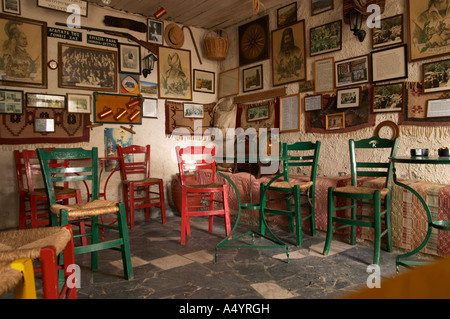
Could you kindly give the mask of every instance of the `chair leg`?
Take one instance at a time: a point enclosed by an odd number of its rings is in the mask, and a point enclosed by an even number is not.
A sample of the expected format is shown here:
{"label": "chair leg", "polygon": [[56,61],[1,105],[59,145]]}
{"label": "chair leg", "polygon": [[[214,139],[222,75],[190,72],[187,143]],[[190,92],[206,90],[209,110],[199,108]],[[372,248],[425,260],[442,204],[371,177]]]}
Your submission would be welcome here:
{"label": "chair leg", "polygon": [[[67,225],[66,228],[70,230],[71,234],[72,235],[70,240],[67,244],[63,251],[63,262],[65,282],[66,285],[69,285],[68,280],[68,276],[73,276],[77,278],[76,273],[73,273],[69,272],[69,266],[74,265],[75,265],[74,249],[73,232],[71,225]],[[73,287],[68,287],[66,294],[66,299],[77,299],[77,289],[75,285],[71,286]],[[75,282],[71,284],[76,284]],[[71,266],[70,269],[72,269]]]}
{"label": "chair leg", "polygon": [[300,188],[297,184],[293,189],[294,195],[294,202],[295,208],[294,206],[295,222],[296,242],[297,247],[298,246],[302,246],[302,228],[301,211],[301,207],[300,200],[301,202],[300,195]]}
{"label": "chair leg", "polygon": [[[209,210],[214,210],[214,198],[215,194],[211,192],[210,194],[209,192]],[[213,217],[211,214],[209,217],[209,225],[208,232],[211,233],[213,232]]]}
{"label": "chair leg", "polygon": [[181,245],[184,245],[185,243],[186,234],[187,228],[186,222],[187,216],[186,218],[188,208],[187,207],[188,198],[187,197],[187,193],[184,187],[182,187],[182,200],[181,219]]}
{"label": "chair leg", "polygon": [[[144,186],[145,190],[145,198],[148,199],[148,202],[150,202],[150,187],[152,186]],[[149,207],[145,207],[145,219],[147,222],[150,218],[150,209]]]}
{"label": "chair leg", "polygon": [[379,264],[380,253],[381,243],[381,219],[380,215],[381,207],[380,208],[381,200],[380,192],[378,189],[374,194],[374,234],[374,254],[373,263],[375,264]]}
{"label": "chair leg", "polygon": [[[353,198],[352,200],[351,217],[353,221],[356,221],[357,217],[356,218],[358,206],[355,200]],[[357,226],[353,225],[351,225],[351,240],[350,244],[353,245],[357,244],[356,243],[356,236]]]}
{"label": "chair leg", "polygon": [[129,189],[130,198],[129,199],[129,216],[130,228],[133,229],[134,229],[134,205],[135,195],[134,193],[135,191],[133,182],[130,182]]}
{"label": "chair leg", "polygon": [[54,246],[48,246],[41,249],[40,256],[41,265],[42,269],[42,277],[43,287],[44,299],[58,299],[59,293],[58,275],[57,266],[57,260],[56,251]]}
{"label": "chair leg", "polygon": [[159,183],[160,200],[161,210],[161,214],[162,224],[165,224],[166,222],[166,213],[165,204],[164,187],[163,181],[162,179]]}
{"label": "chair leg", "polygon": [[384,217],[386,230],[387,249],[385,249],[389,252],[393,252],[392,235],[391,212],[390,205],[391,205],[390,201],[386,196],[384,205],[385,213]]}
{"label": "chair leg", "polygon": [[35,196],[31,196],[30,201],[30,216],[31,228],[33,229],[38,228],[37,213],[37,201]]}
{"label": "chair leg", "polygon": [[229,205],[228,189],[226,185],[224,185],[223,188],[223,201],[224,211],[225,227],[225,231],[227,236],[230,234],[231,230],[230,216]]}
{"label": "chair leg", "polygon": [[119,235],[122,240],[121,250],[122,254],[122,258],[124,271],[124,275],[127,280],[133,279],[134,277],[132,266],[131,257],[130,244],[129,240],[128,233],[126,218],[125,208],[123,203],[119,203],[119,210],[117,214],[118,219]]}
{"label": "chair leg", "polygon": [[[294,223],[293,219],[294,219],[292,215],[289,215],[288,218],[288,225],[290,233],[295,231],[294,227]],[[286,199],[286,210],[290,212],[292,212],[292,207],[291,198],[289,195]],[[297,208],[294,208],[294,216],[295,214],[295,209]],[[296,203],[294,203],[295,204],[296,206]],[[293,201],[295,202],[295,200]]]}
{"label": "chair leg", "polygon": [[26,229],[26,201],[25,196],[20,195],[19,198],[19,229]]}
{"label": "chair leg", "polygon": [[335,188],[331,187],[329,188],[328,189],[328,196],[327,223],[327,231],[324,249],[323,253],[324,255],[328,255],[332,239],[333,233],[333,224],[334,204],[334,197],[333,193],[334,189]]}
{"label": "chair leg", "polygon": [[315,215],[315,203],[314,198],[310,198],[309,196],[311,195],[307,194],[308,199],[309,197],[310,203],[309,207],[310,215],[310,224],[311,236],[315,236],[316,234]]}
{"label": "chair leg", "polygon": [[263,182],[260,186],[260,208],[259,217],[260,233],[263,235],[265,235],[265,223],[263,222],[265,218],[266,197],[266,193],[265,190],[266,184],[263,184]]}
{"label": "chair leg", "polygon": [[[99,218],[100,217],[96,216],[92,218],[91,219],[91,225],[92,229],[91,230],[92,234],[91,243],[92,244],[94,245],[98,243],[99,239],[99,226],[98,228],[99,220],[98,222]],[[98,270],[98,250],[91,252],[91,271],[95,272],[96,271]]]}

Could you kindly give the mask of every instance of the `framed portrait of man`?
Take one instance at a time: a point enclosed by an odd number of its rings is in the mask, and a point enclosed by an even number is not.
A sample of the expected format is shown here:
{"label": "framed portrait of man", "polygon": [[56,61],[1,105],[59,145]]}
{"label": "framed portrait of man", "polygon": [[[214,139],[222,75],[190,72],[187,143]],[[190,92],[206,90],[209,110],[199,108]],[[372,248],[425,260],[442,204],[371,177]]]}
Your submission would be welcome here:
{"label": "framed portrait of man", "polygon": [[300,19],[297,23],[272,31],[272,67],[273,85],[275,86],[293,82],[305,80],[306,78],[306,59],[305,54],[306,50],[305,39],[305,21]]}
{"label": "framed portrait of man", "polygon": [[407,0],[408,10],[408,28],[409,32],[408,36],[409,46],[409,61],[419,60],[429,58],[446,54],[450,54],[450,34],[448,31],[450,27],[450,0],[431,0],[427,1],[421,0]]}
{"label": "framed portrait of man", "polygon": [[22,18],[16,16],[0,14],[0,85],[21,86],[40,88],[47,88],[47,72],[46,68],[47,58],[47,23],[45,22]]}

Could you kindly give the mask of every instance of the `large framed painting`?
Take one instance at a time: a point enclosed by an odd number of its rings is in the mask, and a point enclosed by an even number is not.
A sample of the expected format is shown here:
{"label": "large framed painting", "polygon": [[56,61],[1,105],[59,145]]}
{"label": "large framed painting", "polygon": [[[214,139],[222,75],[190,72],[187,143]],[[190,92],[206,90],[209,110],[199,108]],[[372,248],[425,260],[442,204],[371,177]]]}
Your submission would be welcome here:
{"label": "large framed painting", "polygon": [[298,81],[306,80],[306,58],[305,54],[306,50],[305,37],[305,20],[301,20],[296,23],[283,28],[277,29],[272,31],[272,69],[273,85],[275,86]]}
{"label": "large framed painting", "polygon": [[322,54],[340,50],[342,49],[342,20],[337,20],[337,21],[329,23],[310,29],[310,56],[316,56]]}
{"label": "large framed painting", "polygon": [[47,71],[46,67],[47,59],[47,23],[45,22],[22,18],[17,16],[0,14],[0,85],[16,86],[21,87],[47,88]]}
{"label": "large framed painting", "polygon": [[437,1],[433,0],[428,1],[420,0],[407,0],[408,22],[409,61],[419,60],[446,54],[450,54],[450,41],[448,41],[448,24],[447,22],[450,17],[449,0],[441,0]]}
{"label": "large framed painting", "polygon": [[189,50],[179,49],[163,46],[159,46],[158,67],[159,89],[159,98],[167,98],[181,100],[192,100],[191,67],[191,56]]}
{"label": "large framed painting", "polygon": [[[99,91],[116,92],[118,80],[117,75],[117,52],[108,50],[69,44],[65,43],[59,43],[59,56],[58,54],[59,62],[59,88],[83,89],[87,89]],[[88,65],[86,61],[90,61]]]}

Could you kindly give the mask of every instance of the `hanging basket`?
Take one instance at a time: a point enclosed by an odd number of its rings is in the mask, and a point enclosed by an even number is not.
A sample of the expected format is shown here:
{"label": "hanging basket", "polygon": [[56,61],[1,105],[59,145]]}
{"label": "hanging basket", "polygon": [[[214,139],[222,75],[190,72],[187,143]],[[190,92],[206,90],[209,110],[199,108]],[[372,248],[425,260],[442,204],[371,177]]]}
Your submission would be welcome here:
{"label": "hanging basket", "polygon": [[228,35],[225,30],[219,29],[209,31],[204,38],[204,46],[206,57],[213,60],[224,60],[227,56],[229,46],[229,42]]}

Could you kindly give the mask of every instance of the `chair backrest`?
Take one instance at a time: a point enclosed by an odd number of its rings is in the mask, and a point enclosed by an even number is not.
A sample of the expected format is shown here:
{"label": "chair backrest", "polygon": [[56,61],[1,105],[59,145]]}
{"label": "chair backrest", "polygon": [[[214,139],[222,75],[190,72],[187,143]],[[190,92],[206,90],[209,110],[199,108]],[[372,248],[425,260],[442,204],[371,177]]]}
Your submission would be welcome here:
{"label": "chair backrest", "polygon": [[[122,147],[118,144],[117,149],[119,160],[120,169],[122,180],[129,180],[131,175],[135,180],[138,176],[147,178],[150,177],[150,145],[143,146],[135,145],[131,145],[126,147]],[[132,161],[127,161],[127,157],[131,157],[130,156],[134,157]]]}
{"label": "chair backrest", "polygon": [[[395,156],[397,151],[399,141],[398,137],[392,140],[374,136],[373,137],[356,141],[352,138],[349,141],[351,168],[352,185],[357,187],[357,177],[386,177],[385,187],[390,188],[392,182],[393,172],[393,163],[389,161],[389,157]],[[361,152],[357,151],[359,149],[363,150]]]}
{"label": "chair backrest", "polygon": [[289,156],[288,158],[282,160],[283,164],[283,178],[287,181],[289,181],[289,167],[309,167],[310,176],[310,180],[315,184],[319,156],[321,143],[320,141],[314,142],[297,142],[292,144],[282,143],[282,157]]}
{"label": "chair backrest", "polygon": [[[89,183],[91,187],[92,200],[96,200],[99,198],[98,149],[95,147],[89,150],[79,148],[57,148],[50,150],[40,148],[36,150],[38,157],[47,193],[49,204],[52,205],[56,203],[55,195],[54,184],[60,182],[82,182]],[[67,165],[55,167],[51,164],[56,161],[65,161],[69,164]]]}
{"label": "chair backrest", "polygon": [[187,184],[186,175],[187,172],[193,172],[197,170],[206,169],[211,170],[211,179],[214,183],[216,174],[216,161],[211,157],[216,155],[216,147],[214,146],[210,148],[205,146],[190,146],[182,148],[180,146],[176,146],[176,151],[181,182],[183,186]]}

